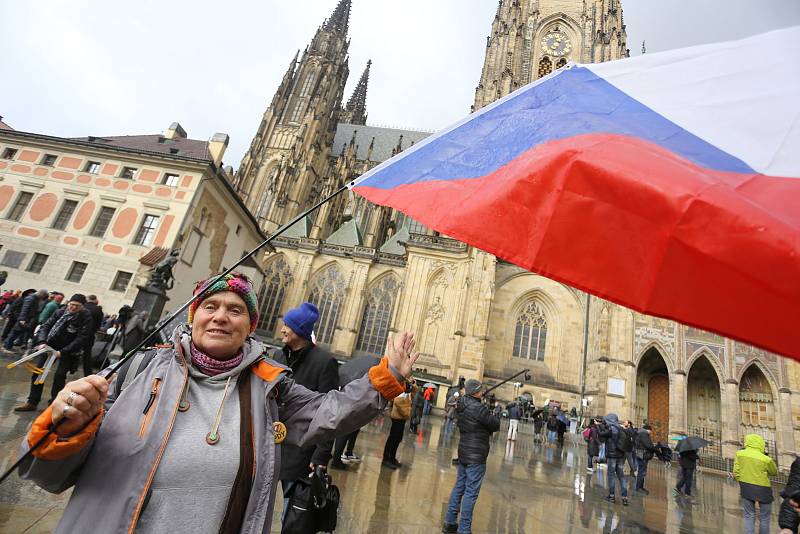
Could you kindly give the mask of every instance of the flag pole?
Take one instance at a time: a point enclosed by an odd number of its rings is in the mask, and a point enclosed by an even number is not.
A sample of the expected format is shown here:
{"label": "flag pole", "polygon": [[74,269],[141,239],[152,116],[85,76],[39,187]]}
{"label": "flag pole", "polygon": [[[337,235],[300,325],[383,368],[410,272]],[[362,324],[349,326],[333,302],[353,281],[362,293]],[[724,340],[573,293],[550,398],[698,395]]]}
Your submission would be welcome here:
{"label": "flag pole", "polygon": [[[247,254],[243,256],[229,268],[215,278],[214,282],[207,284],[205,288],[192,297],[170,316],[168,320],[164,321],[138,344],[135,348],[128,352],[116,363],[107,369],[104,378],[108,380],[134,355],[156,339],[156,335],[168,324],[176,318],[207,292],[213,285],[217,281],[228,275],[276,238],[302,219],[339,195],[349,188],[350,183],[342,186],[331,194],[294,218],[279,228]],[[51,424],[47,434],[31,446],[28,451],[0,476],[0,485],[23,462],[51,436],[67,418],[62,418],[56,423]]]}

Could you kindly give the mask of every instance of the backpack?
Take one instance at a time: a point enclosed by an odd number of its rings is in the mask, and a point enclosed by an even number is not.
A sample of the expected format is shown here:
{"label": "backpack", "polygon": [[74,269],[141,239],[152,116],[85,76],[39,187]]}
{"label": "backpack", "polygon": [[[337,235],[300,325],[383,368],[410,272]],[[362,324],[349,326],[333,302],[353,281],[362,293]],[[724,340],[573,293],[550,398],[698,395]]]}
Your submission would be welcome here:
{"label": "backpack", "polygon": [[617,427],[616,429],[617,443],[617,448],[622,451],[626,453],[632,452],[633,448],[633,441],[629,433],[626,429]]}
{"label": "backpack", "polygon": [[582,432],[582,436],[587,443],[590,439],[591,433],[591,429],[592,428],[588,427]]}

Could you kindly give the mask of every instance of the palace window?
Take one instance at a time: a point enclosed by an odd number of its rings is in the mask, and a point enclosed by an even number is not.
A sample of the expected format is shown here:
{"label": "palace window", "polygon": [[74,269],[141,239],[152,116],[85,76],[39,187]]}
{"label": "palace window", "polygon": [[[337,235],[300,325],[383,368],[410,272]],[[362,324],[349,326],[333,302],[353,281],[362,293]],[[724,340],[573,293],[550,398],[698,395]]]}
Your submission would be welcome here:
{"label": "palace window", "polygon": [[45,154],[42,159],[41,163],[40,164],[44,166],[54,166],[55,163],[57,159],[56,155],[49,154]]}
{"label": "palace window", "polygon": [[152,243],[160,217],[153,215],[145,215],[134,241],[135,245],[148,246]]}
{"label": "palace window", "polygon": [[162,184],[172,187],[177,187],[179,182],[179,174],[165,173],[163,179]]}
{"label": "palace window", "polygon": [[270,263],[266,270],[265,282],[260,291],[258,296],[258,300],[261,304],[260,314],[257,329],[265,332],[269,334],[273,334],[275,329],[277,320],[283,303],[286,288],[291,285],[292,277],[290,269],[283,256]]}
{"label": "palace window", "polygon": [[338,319],[345,296],[347,283],[337,267],[329,267],[313,283],[308,300],[317,306],[320,312],[320,317],[315,334],[318,343],[329,344],[333,341],[334,331],[338,323]]}
{"label": "palace window", "polygon": [[123,167],[122,172],[121,170],[120,178],[129,179],[133,180],[135,176],[138,169],[133,167]]}
{"label": "palace window", "polygon": [[527,359],[537,361],[544,361],[545,355],[547,328],[547,322],[539,304],[535,301],[531,301],[522,309],[516,321],[513,352],[513,357]]}
{"label": "palace window", "polygon": [[556,65],[556,69],[559,69],[567,65],[567,59],[565,58],[561,58],[557,61]]}
{"label": "palace window", "polygon": [[63,203],[54,221],[52,228],[58,230],[65,230],[78,204],[78,201],[66,199]]}
{"label": "palace window", "polygon": [[34,253],[34,254],[26,270],[33,273],[39,274],[42,270],[49,257],[48,255],[40,253]]}
{"label": "palace window", "polygon": [[552,61],[547,57],[545,57],[540,60],[538,69],[538,73],[537,78],[541,78],[551,73],[553,69]]}
{"label": "palace window", "polygon": [[6,217],[12,221],[20,221],[23,215],[34,195],[30,192],[22,191],[18,196],[13,206]]}
{"label": "palace window", "polygon": [[84,171],[91,174],[96,174],[99,172],[100,166],[100,162],[92,161],[88,161],[85,166]]}
{"label": "palace window", "polygon": [[67,281],[76,283],[80,282],[84,274],[88,264],[83,262],[73,261],[65,279]]}
{"label": "palace window", "polygon": [[0,262],[0,265],[9,267],[14,268],[19,268],[26,254],[23,252],[7,249],[3,258]]}
{"label": "palace window", "polygon": [[113,291],[124,292],[126,291],[129,283],[132,278],[133,274],[129,272],[121,271],[117,271],[115,278],[110,289]]}
{"label": "palace window", "polygon": [[385,347],[395,300],[399,284],[393,276],[387,276],[370,291],[360,326],[356,350],[376,355],[381,355]]}
{"label": "palace window", "polygon": [[102,207],[98,216],[90,232],[90,236],[102,238],[105,234],[115,213],[115,208],[111,207]]}
{"label": "palace window", "polygon": [[6,148],[3,153],[2,158],[5,159],[9,160],[13,160],[17,153],[17,149],[11,148]]}

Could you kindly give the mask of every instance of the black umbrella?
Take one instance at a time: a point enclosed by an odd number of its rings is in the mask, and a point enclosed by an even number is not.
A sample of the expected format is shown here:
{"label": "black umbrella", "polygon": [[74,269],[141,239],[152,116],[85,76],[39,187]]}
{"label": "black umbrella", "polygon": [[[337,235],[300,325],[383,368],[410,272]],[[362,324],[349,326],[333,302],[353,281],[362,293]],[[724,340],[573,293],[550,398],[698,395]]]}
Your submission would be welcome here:
{"label": "black umbrella", "polygon": [[363,376],[367,373],[370,368],[380,363],[380,358],[369,355],[365,355],[354,358],[342,365],[339,369],[339,378],[341,387],[345,386],[346,384]]}
{"label": "black umbrella", "polygon": [[695,436],[691,436],[685,438],[678,442],[676,447],[676,451],[680,453],[699,449],[708,446],[710,442],[702,438]]}

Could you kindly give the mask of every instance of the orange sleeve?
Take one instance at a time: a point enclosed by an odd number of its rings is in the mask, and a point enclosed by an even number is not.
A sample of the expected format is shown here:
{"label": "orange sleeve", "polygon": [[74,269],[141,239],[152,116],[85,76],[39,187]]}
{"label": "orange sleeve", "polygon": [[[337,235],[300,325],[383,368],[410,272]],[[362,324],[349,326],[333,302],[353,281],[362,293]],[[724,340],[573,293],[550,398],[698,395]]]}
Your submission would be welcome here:
{"label": "orange sleeve", "polygon": [[[63,460],[77,453],[87,445],[98,430],[105,410],[101,409],[97,416],[83,429],[76,434],[67,438],[63,438],[54,433],[49,436],[43,444],[32,453],[35,457],[45,460]],[[33,423],[32,427],[27,437],[29,447],[33,447],[36,443],[46,435],[52,422],[52,407],[48,407],[45,411],[40,414]]]}
{"label": "orange sleeve", "polygon": [[371,368],[368,374],[373,387],[386,399],[391,400],[401,394],[405,391],[405,386],[398,381],[388,366],[388,358],[384,357],[379,364]]}

